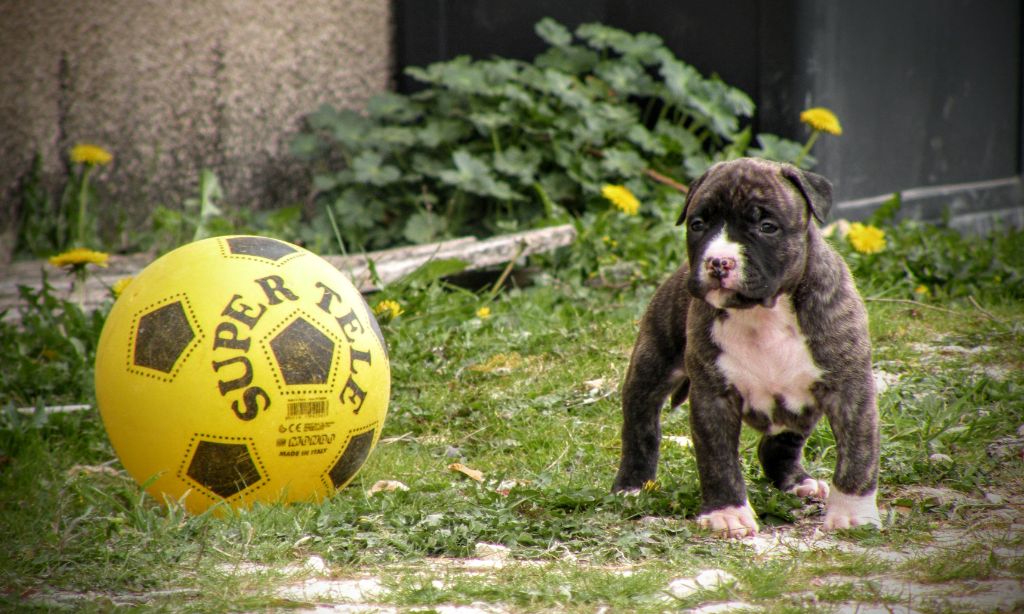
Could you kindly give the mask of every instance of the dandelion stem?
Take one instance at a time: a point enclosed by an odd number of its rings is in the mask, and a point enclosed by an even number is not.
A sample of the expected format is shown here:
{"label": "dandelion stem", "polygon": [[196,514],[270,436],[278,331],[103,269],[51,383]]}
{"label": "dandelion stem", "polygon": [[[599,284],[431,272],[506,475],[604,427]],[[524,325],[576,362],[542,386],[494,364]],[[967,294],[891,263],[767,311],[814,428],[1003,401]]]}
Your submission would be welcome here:
{"label": "dandelion stem", "polygon": [[539,182],[534,182],[533,186],[539,197],[544,207],[546,219],[550,220],[555,218],[555,205],[543,187]]}
{"label": "dandelion stem", "polygon": [[74,267],[73,273],[74,277],[72,284],[73,290],[73,300],[81,309],[85,310],[86,298],[86,282],[88,274],[85,263]]}
{"label": "dandelion stem", "polygon": [[794,166],[799,166],[803,160],[810,151],[817,139],[821,131],[814,129],[798,156],[794,161]]}
{"label": "dandelion stem", "polygon": [[86,242],[88,187],[89,178],[92,168],[92,164],[85,164],[83,168],[79,187],[77,220],[78,224],[77,235],[75,245],[81,247],[85,247]]}

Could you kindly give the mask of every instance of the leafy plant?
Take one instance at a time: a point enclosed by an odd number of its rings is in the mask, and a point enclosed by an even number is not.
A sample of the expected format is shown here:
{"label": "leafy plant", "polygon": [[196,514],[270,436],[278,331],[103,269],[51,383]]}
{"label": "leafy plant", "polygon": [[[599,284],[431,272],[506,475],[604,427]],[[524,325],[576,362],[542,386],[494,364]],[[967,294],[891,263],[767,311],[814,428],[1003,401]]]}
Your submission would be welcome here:
{"label": "leafy plant", "polygon": [[96,214],[88,208],[89,202],[96,199],[95,189],[90,180],[96,168],[111,163],[112,155],[101,147],[88,144],[80,144],[72,148],[69,157],[75,168],[67,179],[59,199],[55,202],[45,188],[43,182],[43,165],[42,156],[38,154],[34,157],[32,167],[21,186],[21,204],[20,227],[14,253],[38,257],[51,255],[71,247],[96,246],[99,242],[96,230]]}
{"label": "leafy plant", "polygon": [[44,275],[42,287],[37,291],[23,286],[18,288],[23,305],[19,311],[20,322],[10,322],[0,319],[0,353],[7,357],[0,371],[0,406],[13,405],[28,407],[60,403],[79,403],[92,396],[92,375],[96,347],[106,314],[105,310],[85,313],[75,301],[58,298]]}
{"label": "leafy plant", "polygon": [[204,168],[200,173],[197,197],[186,199],[181,210],[172,209],[162,205],[158,206],[153,213],[153,228],[154,242],[160,250],[170,249],[185,243],[217,235],[231,233],[234,229],[234,225],[224,217],[224,211],[219,204],[224,195],[218,178],[214,172]]}
{"label": "leafy plant", "polygon": [[474,60],[464,57],[406,71],[426,88],[410,96],[387,93],[371,99],[365,114],[325,106],[307,118],[308,128],[293,141],[293,152],[312,162],[314,187],[328,227],[335,226],[343,250],[375,248],[405,242],[420,243],[451,235],[486,234],[546,224],[601,207],[600,188],[607,183],[625,184],[650,209],[679,207],[681,180],[697,176],[716,160],[752,154],[791,161],[800,155],[801,146],[770,135],[758,136],[759,149],[751,149],[752,131],[745,123],[755,109],[750,97],[715,78],[707,78],[679,59],[654,34],[631,34],[599,24],[584,24],[572,32],[552,19],[543,19],[534,30],[550,47],[531,62],[506,59]]}

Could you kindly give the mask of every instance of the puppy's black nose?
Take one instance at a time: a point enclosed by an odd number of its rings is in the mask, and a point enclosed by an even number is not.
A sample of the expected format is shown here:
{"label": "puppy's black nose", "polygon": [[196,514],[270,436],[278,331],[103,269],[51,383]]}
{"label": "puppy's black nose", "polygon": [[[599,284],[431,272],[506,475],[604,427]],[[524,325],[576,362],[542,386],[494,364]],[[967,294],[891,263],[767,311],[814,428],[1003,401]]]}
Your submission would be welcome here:
{"label": "puppy's black nose", "polygon": [[709,257],[705,259],[705,269],[710,277],[721,280],[728,277],[730,271],[736,269],[736,262],[735,258],[727,257]]}

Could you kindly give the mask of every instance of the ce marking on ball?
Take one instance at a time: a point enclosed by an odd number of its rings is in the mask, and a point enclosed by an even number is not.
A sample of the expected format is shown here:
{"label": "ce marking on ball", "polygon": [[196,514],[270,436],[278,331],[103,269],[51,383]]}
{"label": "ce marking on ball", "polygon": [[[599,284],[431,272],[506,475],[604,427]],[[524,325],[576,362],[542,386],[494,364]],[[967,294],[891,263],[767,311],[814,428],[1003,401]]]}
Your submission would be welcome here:
{"label": "ce marking on ball", "polygon": [[329,428],[334,424],[331,420],[324,422],[317,422],[295,423],[279,425],[278,429],[281,434],[290,433],[296,434],[298,433],[315,432],[324,430]]}

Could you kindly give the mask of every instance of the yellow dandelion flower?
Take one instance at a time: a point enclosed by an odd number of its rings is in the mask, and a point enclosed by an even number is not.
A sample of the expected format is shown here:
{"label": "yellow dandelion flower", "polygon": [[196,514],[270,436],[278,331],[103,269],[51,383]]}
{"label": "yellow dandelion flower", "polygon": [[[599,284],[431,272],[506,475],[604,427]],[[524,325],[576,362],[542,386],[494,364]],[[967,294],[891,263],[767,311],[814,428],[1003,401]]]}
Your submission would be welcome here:
{"label": "yellow dandelion flower", "polygon": [[480,319],[488,319],[491,315],[491,310],[489,307],[485,306],[476,310],[476,317]]}
{"label": "yellow dandelion flower", "polygon": [[133,277],[125,277],[117,280],[111,287],[111,292],[114,297],[118,298],[130,284],[133,280]]}
{"label": "yellow dandelion flower", "polygon": [[842,134],[842,128],[838,119],[832,111],[826,108],[820,107],[815,107],[803,111],[800,115],[800,121],[808,125],[815,130],[829,133],[838,136]]}
{"label": "yellow dandelion flower", "polygon": [[640,203],[630,190],[622,185],[615,185],[607,184],[602,187],[601,195],[608,200],[616,207],[624,213],[628,215],[636,215],[639,209]]}
{"label": "yellow dandelion flower", "polygon": [[393,300],[384,300],[379,302],[378,302],[374,308],[374,313],[378,315],[386,315],[390,319],[396,318],[404,312],[399,303]]}
{"label": "yellow dandelion flower", "polygon": [[108,253],[94,251],[86,248],[76,248],[49,258],[48,262],[52,265],[58,267],[82,267],[89,264],[105,267],[108,265],[109,257]]}
{"label": "yellow dandelion flower", "polygon": [[111,162],[113,157],[111,153],[99,146],[91,144],[81,143],[72,148],[70,156],[72,162],[81,164],[92,165],[105,165]]}
{"label": "yellow dandelion flower", "polygon": [[654,492],[660,490],[660,486],[657,482],[650,480],[646,480],[642,486],[642,490],[646,492]]}
{"label": "yellow dandelion flower", "polygon": [[873,254],[878,253],[884,250],[886,246],[885,234],[883,230],[871,225],[865,225],[859,222],[855,222],[851,224],[847,237],[855,250],[864,254]]}
{"label": "yellow dandelion flower", "polygon": [[913,289],[914,294],[922,296],[926,296],[930,294],[930,289],[926,285],[922,284]]}

